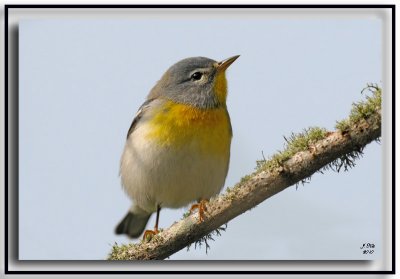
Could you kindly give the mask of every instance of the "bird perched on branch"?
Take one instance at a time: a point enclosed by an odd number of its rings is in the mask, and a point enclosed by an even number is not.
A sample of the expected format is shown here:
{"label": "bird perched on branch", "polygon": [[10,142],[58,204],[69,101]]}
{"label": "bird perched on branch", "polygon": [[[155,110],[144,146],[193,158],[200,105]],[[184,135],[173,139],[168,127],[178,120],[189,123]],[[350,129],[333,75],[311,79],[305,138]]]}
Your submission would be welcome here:
{"label": "bird perched on branch", "polygon": [[227,90],[226,69],[239,57],[238,55],[219,62],[203,57],[195,57],[182,60],[170,67],[149,93],[147,99],[139,109],[129,129],[125,146],[121,157],[120,172],[123,188],[132,200],[133,204],[126,215],[116,228],[115,233],[124,234],[134,238],[142,234],[152,213],[156,212],[157,216],[154,230],[147,230],[144,236],[158,233],[158,221],[161,208],[179,208],[196,201],[198,202],[191,207],[191,211],[198,209],[200,223],[205,218],[206,202],[213,196],[219,193],[223,187],[228,170],[232,132],[230,120],[226,104]]}

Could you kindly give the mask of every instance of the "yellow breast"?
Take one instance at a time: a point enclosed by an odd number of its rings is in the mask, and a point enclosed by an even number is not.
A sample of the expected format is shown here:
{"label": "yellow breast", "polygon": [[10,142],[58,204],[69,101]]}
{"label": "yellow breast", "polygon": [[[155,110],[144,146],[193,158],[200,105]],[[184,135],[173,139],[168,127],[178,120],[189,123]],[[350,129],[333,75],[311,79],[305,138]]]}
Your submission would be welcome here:
{"label": "yellow breast", "polygon": [[181,104],[177,104],[167,100],[165,105],[156,112],[149,124],[151,128],[147,135],[148,139],[154,140],[162,145],[178,148],[185,146],[189,144],[194,146],[199,152],[207,154],[215,154],[224,155],[229,154],[230,145],[232,134],[230,121],[228,113],[225,107],[210,109],[200,109],[192,106]]}

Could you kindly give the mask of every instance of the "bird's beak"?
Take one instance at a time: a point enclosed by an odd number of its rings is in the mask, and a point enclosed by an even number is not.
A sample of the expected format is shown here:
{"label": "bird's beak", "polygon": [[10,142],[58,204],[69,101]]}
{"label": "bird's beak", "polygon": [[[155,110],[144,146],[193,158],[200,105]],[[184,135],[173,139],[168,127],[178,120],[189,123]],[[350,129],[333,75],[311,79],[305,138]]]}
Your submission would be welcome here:
{"label": "bird's beak", "polygon": [[223,71],[225,71],[237,58],[241,55],[237,55],[235,56],[234,56],[224,60],[217,63],[216,62],[216,67],[218,72]]}

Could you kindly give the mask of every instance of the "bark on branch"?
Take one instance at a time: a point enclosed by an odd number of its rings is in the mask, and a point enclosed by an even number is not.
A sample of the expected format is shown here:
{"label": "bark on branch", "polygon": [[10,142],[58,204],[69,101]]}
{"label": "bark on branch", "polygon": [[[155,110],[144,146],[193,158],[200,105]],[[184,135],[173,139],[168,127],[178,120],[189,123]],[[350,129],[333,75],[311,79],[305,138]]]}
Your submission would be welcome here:
{"label": "bark on branch", "polygon": [[314,173],[324,168],[346,166],[354,157],[358,157],[366,145],[374,140],[378,140],[381,134],[381,122],[380,99],[379,105],[371,112],[362,117],[356,118],[356,122],[349,122],[345,130],[341,129],[334,132],[326,132],[323,138],[309,145],[307,150],[298,152],[283,162],[277,167],[267,169],[262,167],[256,172],[227,192],[210,201],[205,221],[198,223],[198,214],[193,214],[174,224],[157,235],[149,242],[144,241],[137,244],[119,246],[115,245],[109,257],[112,260],[137,260],[164,259],[192,243],[209,234],[237,216],[252,208],[277,193],[308,178]]}

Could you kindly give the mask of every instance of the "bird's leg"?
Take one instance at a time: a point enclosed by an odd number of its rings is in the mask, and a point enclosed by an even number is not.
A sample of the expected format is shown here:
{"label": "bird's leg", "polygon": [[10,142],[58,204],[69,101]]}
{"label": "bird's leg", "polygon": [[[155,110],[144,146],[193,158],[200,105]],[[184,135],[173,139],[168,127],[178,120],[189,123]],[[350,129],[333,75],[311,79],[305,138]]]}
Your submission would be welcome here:
{"label": "bird's leg", "polygon": [[160,211],[161,209],[160,205],[157,205],[156,221],[155,225],[154,230],[146,230],[143,235],[143,240],[146,240],[149,235],[150,238],[159,233],[158,227]]}
{"label": "bird's leg", "polygon": [[192,207],[190,209],[190,215],[196,208],[198,209],[199,217],[199,223],[203,222],[205,218],[205,212],[207,212],[207,208],[206,204],[208,203],[208,200],[204,199],[200,199],[198,202],[198,203],[192,205]]}

